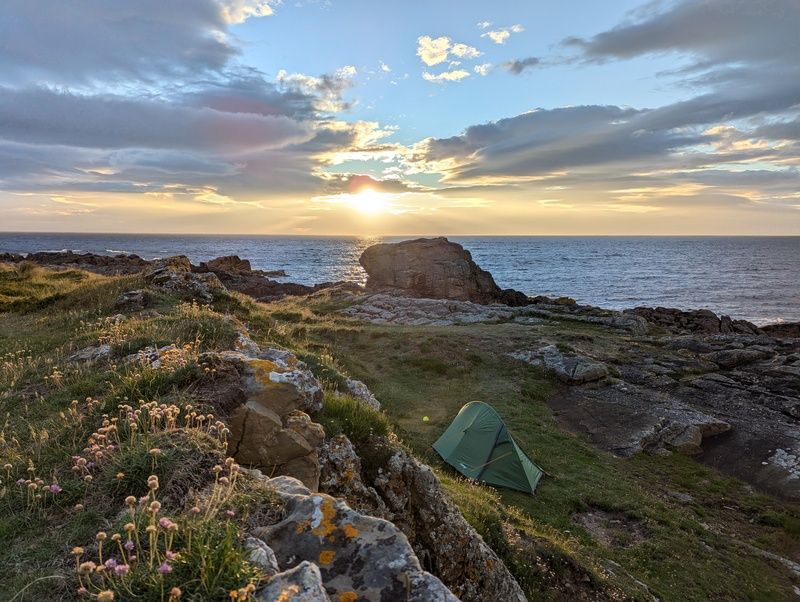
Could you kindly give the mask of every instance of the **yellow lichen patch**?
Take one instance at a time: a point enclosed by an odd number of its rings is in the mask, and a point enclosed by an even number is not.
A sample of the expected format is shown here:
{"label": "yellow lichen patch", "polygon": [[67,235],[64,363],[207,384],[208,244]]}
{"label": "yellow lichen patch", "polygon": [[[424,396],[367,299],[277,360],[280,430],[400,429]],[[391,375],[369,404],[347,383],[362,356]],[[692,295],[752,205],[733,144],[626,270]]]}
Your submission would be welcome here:
{"label": "yellow lichen patch", "polygon": [[309,526],[310,525],[310,521],[306,520],[298,522],[295,528],[297,534],[299,534],[306,530]]}
{"label": "yellow lichen patch", "polygon": [[263,385],[272,384],[270,377],[270,372],[283,372],[284,370],[280,368],[272,361],[261,359],[250,359],[248,362],[255,372],[256,381]]}
{"label": "yellow lichen patch", "polygon": [[320,537],[325,537],[330,535],[336,530],[336,526],[333,521],[336,515],[333,498],[327,496],[321,500],[320,509],[321,515],[318,526],[312,529],[312,533]]}
{"label": "yellow lichen patch", "polygon": [[277,602],[291,602],[300,592],[300,587],[296,585],[291,585],[286,588],[282,590],[276,601]]}
{"label": "yellow lichen patch", "polygon": [[326,565],[330,564],[333,560],[335,556],[335,552],[331,550],[325,550],[319,553],[319,564]]}
{"label": "yellow lichen patch", "polygon": [[356,593],[352,591],[343,592],[339,593],[338,598],[338,602],[355,602],[358,597]]}
{"label": "yellow lichen patch", "polygon": [[351,539],[356,537],[359,533],[358,529],[350,523],[346,523],[342,529],[346,537]]}

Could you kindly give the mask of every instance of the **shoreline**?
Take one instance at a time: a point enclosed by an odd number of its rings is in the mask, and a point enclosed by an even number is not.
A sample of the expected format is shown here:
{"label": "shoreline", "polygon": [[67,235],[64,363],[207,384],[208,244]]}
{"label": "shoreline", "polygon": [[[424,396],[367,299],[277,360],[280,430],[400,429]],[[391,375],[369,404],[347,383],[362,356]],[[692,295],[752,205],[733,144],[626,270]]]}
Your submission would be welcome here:
{"label": "shoreline", "polygon": [[[0,263],[17,263],[28,260],[31,255],[35,256],[31,261],[43,267],[59,269],[82,269],[106,275],[113,275],[123,273],[133,273],[168,257],[145,258],[136,253],[121,251],[47,250],[49,251],[4,252],[0,251]],[[589,302],[565,296],[578,306],[587,308],[620,313],[625,313],[644,308],[662,311],[677,311],[686,313],[709,312],[718,317],[729,317],[724,314],[709,307],[681,305],[651,305],[635,304],[624,306],[608,303]],[[304,294],[330,284],[329,282],[305,283],[292,281],[292,274],[276,270],[267,271],[255,269],[252,274],[264,276],[270,284],[276,284],[278,289],[298,287],[285,294]],[[800,324],[800,322],[788,317],[765,318],[759,317],[743,318],[729,316],[735,320],[743,320],[759,328],[793,326]],[[337,281],[361,287],[365,285],[367,276],[365,271],[361,281],[353,280]],[[523,293],[530,298],[553,295],[539,293],[533,294]],[[222,258],[217,257],[207,262],[199,262],[199,267]],[[245,257],[248,271],[251,263]],[[131,261],[135,267],[130,266]]]}

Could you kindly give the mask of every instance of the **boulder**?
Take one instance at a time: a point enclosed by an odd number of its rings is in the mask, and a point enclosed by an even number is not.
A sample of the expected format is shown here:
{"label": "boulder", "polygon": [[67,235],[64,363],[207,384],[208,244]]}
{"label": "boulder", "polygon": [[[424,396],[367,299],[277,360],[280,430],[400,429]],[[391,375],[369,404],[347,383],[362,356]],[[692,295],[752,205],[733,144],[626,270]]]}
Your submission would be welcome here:
{"label": "boulder", "polygon": [[352,379],[347,379],[345,383],[349,394],[362,402],[369,407],[375,410],[380,410],[381,404],[368,388],[366,384],[361,381]]}
{"label": "boulder", "polygon": [[766,325],[761,327],[761,331],[769,336],[780,339],[800,338],[800,322],[783,322]]}
{"label": "boulder", "polygon": [[264,575],[271,577],[277,574],[280,570],[274,552],[266,543],[259,539],[254,537],[246,537],[244,544],[244,548],[247,553],[247,560],[261,570]]}
{"label": "boulder", "polygon": [[0,261],[15,263],[29,261],[44,266],[80,269],[106,275],[134,274],[140,272],[148,266],[149,262],[136,255],[130,254],[102,255],[87,253],[78,253],[71,251],[60,251],[58,252],[40,252],[30,253],[24,256],[19,254],[7,253],[0,255]]}
{"label": "boulder", "polygon": [[144,309],[151,303],[151,296],[148,291],[141,289],[126,291],[120,294],[115,301],[115,308],[119,310],[132,311],[139,311]]}
{"label": "boulder", "polygon": [[199,359],[200,365],[210,371],[205,372],[196,386],[196,395],[214,405],[218,412],[227,416],[230,430],[229,452],[241,464],[260,468],[268,474],[290,475],[301,480],[312,490],[318,489],[319,467],[316,448],[322,443],[325,435],[322,426],[312,421],[309,414],[321,410],[322,390],[320,384],[303,363],[286,351],[275,349],[261,349],[248,337],[241,337],[241,350],[203,354]]}
{"label": "boulder", "polygon": [[703,358],[711,361],[717,364],[720,368],[729,369],[756,362],[771,357],[774,353],[766,350],[746,349],[725,349],[704,354]]}
{"label": "boulder", "polygon": [[609,375],[608,369],[605,364],[590,359],[573,353],[563,353],[554,345],[547,345],[535,351],[523,350],[511,353],[510,356],[530,364],[541,366],[552,372],[562,381],[571,384],[582,384],[602,379]]}
{"label": "boulder", "polygon": [[403,448],[387,440],[373,443],[381,449],[376,455],[389,457],[379,468],[365,472],[352,444],[344,435],[325,442],[321,449],[321,490],[343,498],[363,512],[392,521],[406,535],[425,568],[441,579],[450,590],[465,601],[501,600],[511,602],[524,601],[525,597],[519,585],[500,559],[467,522],[458,509],[448,498],[438,479],[429,467],[419,462]]}
{"label": "boulder", "polygon": [[304,571],[313,570],[309,565],[316,564],[327,594],[334,600],[401,600],[412,602],[454,602],[458,600],[441,581],[423,569],[405,535],[393,524],[385,520],[362,514],[352,509],[342,500],[323,494],[313,494],[293,478],[280,477],[267,481],[285,503],[285,518],[276,524],[257,527],[252,530],[255,535],[270,544],[281,566],[302,567]]}
{"label": "boulder", "polygon": [[256,599],[263,602],[331,602],[325,590],[319,568],[311,562],[304,561],[291,569],[274,575],[266,587],[258,594]]}
{"label": "boulder", "polygon": [[227,291],[216,275],[212,273],[193,273],[191,264],[187,256],[175,256],[156,262],[144,274],[145,280],[155,288],[171,294],[185,295],[209,303],[214,300],[214,296]]}
{"label": "boulder", "polygon": [[358,260],[368,275],[367,288],[375,290],[398,289],[416,297],[470,301],[482,304],[497,302],[514,306],[525,305],[530,302],[525,295],[516,291],[499,289],[490,273],[477,266],[469,253],[460,245],[443,238],[432,238],[374,245],[364,251]]}
{"label": "boulder", "polygon": [[111,354],[111,345],[107,344],[102,344],[100,345],[87,347],[75,352],[69,356],[69,361],[76,362],[90,362],[108,358]]}
{"label": "boulder", "polygon": [[207,262],[200,264],[200,268],[205,268],[213,272],[221,271],[234,273],[239,272],[251,272],[252,270],[249,260],[242,259],[236,255],[226,256],[213,259]]}
{"label": "boulder", "polygon": [[758,335],[761,329],[749,322],[744,320],[733,320],[727,316],[718,316],[713,312],[707,309],[688,311],[671,308],[658,307],[654,308],[644,307],[639,307],[625,310],[624,313],[641,316],[651,323],[675,334],[699,333],[714,334],[727,334],[734,333]]}

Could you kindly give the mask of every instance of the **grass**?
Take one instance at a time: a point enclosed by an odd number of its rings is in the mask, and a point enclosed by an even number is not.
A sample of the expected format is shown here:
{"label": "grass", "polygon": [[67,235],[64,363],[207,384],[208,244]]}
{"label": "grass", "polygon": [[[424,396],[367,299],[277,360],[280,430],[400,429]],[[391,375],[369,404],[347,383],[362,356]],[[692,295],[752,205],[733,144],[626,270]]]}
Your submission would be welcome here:
{"label": "grass", "polygon": [[[78,587],[85,587],[93,597],[105,591],[115,592],[116,599],[167,600],[173,587],[180,588],[184,599],[227,599],[232,589],[240,599],[250,599],[259,573],[245,561],[241,535],[249,504],[263,504],[265,494],[250,486],[203,499],[197,495],[216,482],[212,466],[224,463],[223,426],[193,424],[188,408],[193,401],[182,394],[188,377],[194,372],[197,356],[204,350],[229,348],[237,332],[234,321],[212,309],[166,297],[157,298],[156,314],[115,319],[114,301],[121,292],[142,285],[136,276],[106,278],[75,271],[52,272],[25,265],[0,269],[0,329],[0,538],[0,600],[76,599]],[[125,535],[118,518],[124,514],[126,498],[147,495],[149,477],[158,478],[162,515],[188,527],[173,538],[173,550],[182,553],[181,559],[167,560],[163,537],[158,543],[160,564],[171,563],[169,573],[154,572],[150,565],[132,564],[128,575],[114,581],[110,571],[79,574],[70,568],[76,559],[68,552],[74,547],[84,548],[77,561],[99,564],[97,533]],[[123,358],[144,346],[176,345],[173,350],[163,355],[160,369]],[[110,343],[113,356],[90,365],[69,361],[69,355],[78,348]],[[150,417],[175,411],[180,418],[171,422],[164,417],[155,425]],[[203,509],[202,521],[188,513],[193,502]],[[195,538],[189,550],[186,536]],[[115,553],[117,563],[125,560]]]}
{"label": "grass", "polygon": [[[797,581],[785,566],[755,553],[750,545],[796,561],[800,556],[800,511],[682,456],[617,458],[599,451],[560,428],[545,401],[562,386],[540,371],[511,360],[504,353],[548,339],[575,348],[587,340],[624,347],[628,342],[598,326],[574,322],[530,328],[512,324],[417,327],[366,325],[344,320],[335,313],[343,302],[322,296],[263,305],[236,293],[218,300],[211,309],[156,294],[153,312],[116,319],[114,301],[121,292],[143,286],[136,275],[107,278],[74,271],[51,272],[29,266],[0,269],[0,466],[11,463],[0,489],[0,600],[72,599],[77,584],[69,549],[84,546],[82,561],[97,562],[96,532],[125,534],[118,520],[128,495],[148,495],[147,477],[158,476],[160,500],[171,521],[187,523],[197,492],[215,480],[211,470],[222,458],[216,435],[183,426],[170,433],[161,428],[139,439],[123,429],[121,446],[88,475],[72,468],[91,438],[125,403],[135,407],[140,399],[183,408],[194,401],[184,392],[199,352],[230,347],[239,323],[246,324],[257,343],[288,347],[307,363],[327,388],[321,420],[330,436],[344,432],[364,455],[365,466],[379,468],[383,455],[371,446],[375,437],[395,432],[419,458],[431,465],[468,520],[507,563],[531,599],[571,599],[590,590],[595,598],[628,597],[648,600],[648,590],[662,600],[750,599],[767,600],[790,599]],[[476,399],[488,401],[500,412],[520,446],[548,472],[534,496],[477,485],[458,476],[429,448],[465,402]],[[226,588],[244,589],[255,577],[241,557],[241,521],[215,520],[195,532],[202,556],[188,556],[173,567],[168,583],[202,599],[213,598]],[[642,537],[625,545],[604,545],[575,519],[584,513],[602,511],[621,518]],[[347,376],[365,381],[383,404],[383,413],[370,410],[342,392]],[[157,369],[124,359],[144,347],[177,345],[165,367]],[[264,491],[231,492],[223,506],[244,521],[253,503],[264,503]],[[112,357],[90,365],[69,362],[71,352],[103,343],[112,345]],[[136,575],[136,596],[160,599],[164,578],[147,571]],[[228,567],[213,584],[183,571],[194,566]],[[37,485],[32,498],[15,484],[20,477]],[[692,496],[685,504],[668,494],[676,491]],[[34,496],[56,483],[61,491]],[[165,554],[163,533],[159,553]]]}
{"label": "grass", "polygon": [[317,420],[322,424],[328,437],[344,434],[356,445],[361,445],[373,436],[384,437],[391,433],[392,428],[387,416],[383,413],[368,407],[362,402],[348,395],[340,395],[328,394],[325,398],[322,412],[317,416]]}
{"label": "grass", "polygon": [[[340,373],[365,381],[381,402],[395,430],[418,457],[432,465],[469,521],[504,559],[532,599],[564,599],[570,592],[557,590],[562,581],[590,579],[607,597],[621,591],[634,598],[672,600],[738,599],[770,600],[791,598],[797,580],[785,566],[755,554],[748,543],[796,561],[800,556],[800,542],[797,535],[798,507],[752,491],[750,487],[680,455],[661,457],[640,455],[625,460],[597,450],[559,427],[545,401],[561,386],[539,370],[508,359],[504,352],[555,338],[572,347],[587,340],[625,346],[618,333],[611,333],[598,326],[574,322],[531,329],[512,324],[417,327],[368,325],[349,322],[323,310],[327,302],[303,299],[250,308],[241,316],[303,313],[302,328],[296,323],[271,325],[268,333],[279,333],[282,343],[307,354],[325,353]],[[464,403],[477,399],[488,401],[500,412],[521,447],[548,472],[534,496],[472,484],[459,477],[430,448]],[[619,546],[602,544],[575,520],[579,514],[599,510],[619,515],[644,534],[641,541]],[[354,435],[360,439],[373,428],[370,416],[353,419],[345,401],[326,399],[326,413],[351,417]],[[672,491],[687,493],[693,500],[686,505],[667,495]],[[332,428],[345,430],[334,422]]]}

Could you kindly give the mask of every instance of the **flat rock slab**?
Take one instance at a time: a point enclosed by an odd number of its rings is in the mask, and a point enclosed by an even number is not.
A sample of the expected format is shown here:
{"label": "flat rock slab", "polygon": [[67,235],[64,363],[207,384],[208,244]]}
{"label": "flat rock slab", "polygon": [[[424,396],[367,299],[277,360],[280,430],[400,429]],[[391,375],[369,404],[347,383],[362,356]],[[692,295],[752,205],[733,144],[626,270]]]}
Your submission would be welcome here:
{"label": "flat rock slab", "polygon": [[535,350],[521,350],[508,354],[512,357],[533,365],[541,366],[555,374],[562,381],[571,384],[581,384],[599,380],[609,375],[608,368],[602,363],[574,353],[563,353],[554,345],[548,345]]}
{"label": "flat rock slab", "polygon": [[649,390],[630,385],[605,387],[594,389],[571,389],[551,399],[550,403],[557,417],[571,429],[585,435],[594,445],[622,456],[628,456],[645,451],[669,450],[692,455],[701,453],[704,438],[714,436],[730,430],[730,424],[694,409],[680,402]]}

